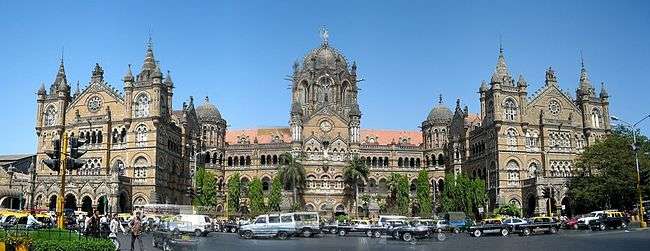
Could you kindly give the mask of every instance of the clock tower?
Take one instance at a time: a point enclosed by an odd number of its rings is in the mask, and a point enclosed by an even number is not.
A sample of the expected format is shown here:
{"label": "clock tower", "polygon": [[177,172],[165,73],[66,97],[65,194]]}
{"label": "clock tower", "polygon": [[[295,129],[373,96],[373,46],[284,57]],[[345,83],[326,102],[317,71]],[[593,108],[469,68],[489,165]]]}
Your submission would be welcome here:
{"label": "clock tower", "polygon": [[357,86],[356,63],[349,66],[345,57],[335,48],[330,45],[328,32],[324,27],[321,31],[322,41],[319,47],[315,48],[304,57],[302,64],[296,62],[293,66],[293,73],[291,117],[290,123],[292,136],[292,153],[297,154],[303,153],[306,161],[346,162],[351,153],[359,153],[359,128],[361,115],[357,99],[358,90]]}

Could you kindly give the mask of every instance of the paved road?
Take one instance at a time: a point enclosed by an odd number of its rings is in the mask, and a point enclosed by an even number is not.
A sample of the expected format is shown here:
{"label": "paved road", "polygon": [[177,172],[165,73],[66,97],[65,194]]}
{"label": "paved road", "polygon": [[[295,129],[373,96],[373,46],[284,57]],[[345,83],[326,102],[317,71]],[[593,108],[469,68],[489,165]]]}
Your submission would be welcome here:
{"label": "paved road", "polygon": [[[593,231],[563,231],[555,235],[540,235],[525,237],[514,235],[506,237],[488,236],[477,238],[471,237],[467,234],[451,235],[443,243],[431,240],[420,240],[410,243],[383,238],[378,239],[352,236],[340,237],[330,235],[314,238],[293,238],[289,240],[261,239],[248,240],[240,239],[236,234],[218,233],[212,233],[207,237],[200,238],[196,250],[253,251],[261,251],[265,250],[276,251],[305,250],[330,250],[334,251],[365,250],[471,250],[491,250],[560,251],[565,250],[569,251],[586,250],[633,250],[637,251],[650,249],[650,231],[609,231],[603,232]],[[151,236],[145,236],[143,240],[146,246],[146,250],[156,250],[151,247]],[[127,240],[122,240],[122,243],[127,244]]]}

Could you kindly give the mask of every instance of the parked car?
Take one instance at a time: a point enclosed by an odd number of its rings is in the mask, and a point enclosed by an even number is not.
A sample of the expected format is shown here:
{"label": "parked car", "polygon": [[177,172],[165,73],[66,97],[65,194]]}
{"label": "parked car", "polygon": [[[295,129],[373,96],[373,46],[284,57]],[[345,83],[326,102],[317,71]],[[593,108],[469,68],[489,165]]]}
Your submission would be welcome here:
{"label": "parked car", "polygon": [[589,229],[590,227],[590,221],[599,219],[604,213],[606,211],[594,211],[589,214],[588,214],[583,217],[578,219],[578,224],[577,222],[578,228],[584,228]]}
{"label": "parked car", "polygon": [[321,233],[320,220],[319,214],[316,212],[293,212],[294,221],[296,222],[296,227],[300,233],[304,237],[310,237],[316,234]]}
{"label": "parked car", "polygon": [[370,221],[366,220],[353,220],[348,224],[339,224],[337,227],[337,234],[340,236],[344,236],[350,233],[363,233],[367,236],[369,237],[373,237],[374,232],[380,227],[376,226],[375,226],[370,223]]}
{"label": "parked car", "polygon": [[444,218],[449,226],[450,231],[455,232],[453,233],[458,233],[466,231],[469,227],[473,225],[473,221],[467,217],[465,213],[463,212],[446,212]]}
{"label": "parked car", "polygon": [[508,226],[510,231],[512,232],[515,228],[516,226],[529,223],[525,220],[520,218],[514,217],[512,218],[508,218],[504,220],[503,219],[503,224],[507,225]]}
{"label": "parked car", "polygon": [[208,216],[202,215],[180,214],[167,224],[167,229],[170,231],[184,233],[193,233],[197,236],[205,236],[212,231],[212,224],[210,219]]}
{"label": "parked car", "polygon": [[597,229],[603,231],[607,229],[627,228],[628,224],[629,224],[629,220],[627,216],[621,212],[617,211],[605,211],[600,217],[594,220],[589,220],[589,227],[592,229]]}
{"label": "parked car", "polygon": [[404,221],[408,221],[408,217],[404,216],[392,215],[380,215],[378,220],[377,225],[381,227],[388,226],[388,224],[392,222],[392,223]]}
{"label": "parked car", "polygon": [[293,213],[287,213],[283,214],[267,214],[258,216],[253,223],[241,226],[239,230],[240,236],[246,239],[250,239],[256,237],[276,237],[282,240],[286,239],[299,233],[299,231],[296,227],[296,224]]}
{"label": "parked car", "polygon": [[239,224],[236,223],[232,221],[228,221],[220,225],[220,230],[223,232],[237,233],[238,232],[240,227]]}
{"label": "parked car", "polygon": [[471,235],[475,237],[479,237],[485,234],[499,234],[503,236],[507,236],[510,232],[507,225],[503,224],[503,222],[499,219],[484,219],[480,224],[469,227],[468,231]]}
{"label": "parked car", "polygon": [[[407,224],[395,227],[391,229],[390,234],[394,239],[399,239],[404,241],[409,242],[415,239],[428,238],[432,236],[434,232],[430,226],[424,225],[418,222],[415,222],[411,224]],[[445,239],[444,233],[436,233],[436,235],[440,241]]]}
{"label": "parked car", "polygon": [[445,220],[424,219],[417,219],[413,221],[411,223],[424,225],[428,227],[431,233],[439,233],[445,231],[447,231],[449,227]]}
{"label": "parked car", "polygon": [[523,224],[515,225],[512,232],[517,232],[523,236],[528,236],[532,234],[541,233],[547,233],[554,234],[558,232],[560,225],[556,220],[550,217],[535,217],[531,218],[529,222]]}

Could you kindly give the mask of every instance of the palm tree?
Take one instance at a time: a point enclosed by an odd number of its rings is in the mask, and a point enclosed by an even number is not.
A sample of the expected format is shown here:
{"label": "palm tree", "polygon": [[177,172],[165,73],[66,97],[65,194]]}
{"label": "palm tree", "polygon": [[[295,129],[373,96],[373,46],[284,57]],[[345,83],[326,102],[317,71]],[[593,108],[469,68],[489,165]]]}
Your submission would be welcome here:
{"label": "palm tree", "polygon": [[294,159],[294,156],[287,152],[280,155],[281,165],[279,172],[279,174],[283,182],[283,184],[291,186],[293,191],[293,201],[295,207],[298,202],[298,192],[304,188],[305,180],[305,169],[299,161],[298,163],[299,157]]}
{"label": "palm tree", "polygon": [[348,164],[348,165],[344,170],[344,179],[346,184],[354,187],[354,212],[357,212],[358,196],[358,187],[359,183],[363,183],[367,179],[369,172],[369,170],[364,161],[363,161],[355,154]]}
{"label": "palm tree", "polygon": [[397,192],[400,183],[401,175],[400,175],[396,173],[392,173],[389,177],[386,183],[386,187],[387,187],[389,192],[388,197],[386,200],[386,204],[387,209],[393,210],[396,202]]}

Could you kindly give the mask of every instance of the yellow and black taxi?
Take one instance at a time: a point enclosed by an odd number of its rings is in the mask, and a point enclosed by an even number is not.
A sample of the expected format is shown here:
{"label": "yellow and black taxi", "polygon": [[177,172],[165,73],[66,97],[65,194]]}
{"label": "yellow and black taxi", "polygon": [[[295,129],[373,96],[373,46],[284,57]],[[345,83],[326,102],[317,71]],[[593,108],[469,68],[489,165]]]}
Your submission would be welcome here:
{"label": "yellow and black taxi", "polygon": [[553,234],[557,233],[560,227],[560,223],[556,219],[549,217],[534,217],[530,219],[524,224],[514,226],[513,231],[518,233],[523,236],[528,236],[532,234],[544,233]]}
{"label": "yellow and black taxi", "polygon": [[501,218],[489,218],[482,220],[479,224],[469,227],[468,231],[471,235],[475,237],[479,237],[485,234],[498,234],[502,236],[507,236],[510,232],[507,225],[503,223]]}

